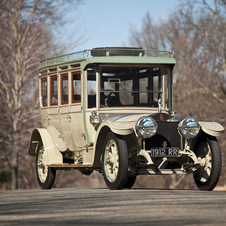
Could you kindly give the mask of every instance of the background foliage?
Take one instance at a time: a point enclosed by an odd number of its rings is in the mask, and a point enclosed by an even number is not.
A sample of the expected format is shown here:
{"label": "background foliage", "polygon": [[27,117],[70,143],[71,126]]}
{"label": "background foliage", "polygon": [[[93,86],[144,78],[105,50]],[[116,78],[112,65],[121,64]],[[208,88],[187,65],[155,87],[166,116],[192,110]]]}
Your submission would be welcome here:
{"label": "background foliage", "polygon": [[[38,187],[35,171],[35,160],[27,154],[28,145],[32,129],[40,126],[38,95],[38,62],[42,59],[62,52],[62,48],[57,44],[56,39],[58,28],[62,29],[65,24],[61,17],[71,5],[76,9],[81,1],[25,0],[0,0],[0,101],[1,105],[0,118],[0,189],[34,188]],[[226,122],[226,81],[225,77],[226,73],[226,0],[207,1],[203,0],[191,1],[183,1],[171,14],[167,21],[156,23],[149,13],[145,14],[142,22],[142,27],[139,31],[131,28],[129,41],[132,46],[139,46],[150,49],[170,49],[174,51],[177,63],[174,69],[174,107],[181,119],[189,115],[203,121],[219,121],[225,128]],[[58,172],[54,187],[105,187],[101,174],[95,172],[89,176],[82,175],[79,171]],[[193,181],[192,175],[184,176],[173,176],[139,176],[135,184],[138,187],[184,188],[188,189],[196,187]],[[219,139],[223,158],[222,175],[218,185],[224,187],[226,176],[226,167],[224,163],[226,159],[226,138],[224,133]]]}

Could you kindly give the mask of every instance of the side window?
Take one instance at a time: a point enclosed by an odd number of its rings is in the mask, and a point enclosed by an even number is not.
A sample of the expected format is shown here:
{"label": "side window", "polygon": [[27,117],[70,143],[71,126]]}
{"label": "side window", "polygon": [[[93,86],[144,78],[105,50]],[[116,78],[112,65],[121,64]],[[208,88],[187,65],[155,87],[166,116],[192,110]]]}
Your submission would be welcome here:
{"label": "side window", "polygon": [[156,97],[156,99],[162,98],[161,97],[161,93],[159,92],[161,88],[161,77],[159,76],[154,76],[153,79],[153,88],[155,92],[154,95],[154,101]]}
{"label": "side window", "polygon": [[61,76],[61,104],[68,104],[68,75],[66,74],[62,75]]}
{"label": "side window", "polygon": [[58,99],[57,84],[57,76],[51,76],[50,79],[50,105],[57,105],[58,103]]}
{"label": "side window", "polygon": [[81,76],[80,72],[74,72],[76,73],[72,73],[72,103],[80,103],[81,101]]}
{"label": "side window", "polygon": [[43,108],[45,106],[47,106],[47,78],[43,78],[42,80],[41,78],[41,90],[42,104]]}
{"label": "side window", "polygon": [[145,78],[140,78],[139,81],[139,89],[140,93],[139,96],[140,94],[139,101],[140,99],[140,104],[145,104],[147,103],[148,93],[147,94],[148,89],[147,85],[148,83],[148,79],[147,77]]}
{"label": "side window", "polygon": [[96,106],[96,71],[92,70],[88,70],[87,73],[87,86],[88,102],[88,108],[95,108]]}

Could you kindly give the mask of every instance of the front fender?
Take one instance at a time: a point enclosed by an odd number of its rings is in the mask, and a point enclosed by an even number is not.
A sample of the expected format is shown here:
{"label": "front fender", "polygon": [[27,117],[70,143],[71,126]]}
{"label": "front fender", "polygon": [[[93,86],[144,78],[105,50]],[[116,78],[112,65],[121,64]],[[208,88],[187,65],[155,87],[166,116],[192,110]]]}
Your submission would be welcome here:
{"label": "front fender", "polygon": [[98,128],[94,144],[93,161],[92,166],[97,168],[101,168],[101,158],[103,147],[104,142],[108,133],[111,132],[115,133],[116,134],[125,136],[133,133],[133,128],[131,124],[130,123],[119,121],[121,122],[111,121],[106,121],[102,123],[101,124]]}
{"label": "front fender", "polygon": [[28,154],[32,156],[36,156],[37,154],[38,149],[42,143],[44,149],[47,153],[47,164],[58,163],[63,163],[63,159],[62,155],[58,149],[57,148],[53,140],[51,135],[47,129],[43,128],[36,128],[38,129],[34,129],[32,133],[29,147]]}
{"label": "front fender", "polygon": [[133,128],[131,124],[127,122],[115,121],[105,121],[105,122],[101,124],[101,125],[98,129],[99,132],[103,127],[107,126],[113,133],[120,135],[128,135],[132,133],[133,132]]}
{"label": "front fender", "polygon": [[216,122],[199,122],[202,130],[204,132],[207,134],[211,135],[212,136],[218,136],[222,135],[224,131],[224,127],[220,124]]}

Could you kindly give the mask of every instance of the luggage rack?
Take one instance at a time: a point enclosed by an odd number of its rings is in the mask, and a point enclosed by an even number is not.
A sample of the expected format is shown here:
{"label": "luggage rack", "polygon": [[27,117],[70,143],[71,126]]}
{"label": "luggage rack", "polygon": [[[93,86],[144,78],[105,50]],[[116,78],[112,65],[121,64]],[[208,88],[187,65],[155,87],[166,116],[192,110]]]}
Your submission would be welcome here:
{"label": "luggage rack", "polygon": [[132,48],[118,47],[114,48],[108,47],[104,47],[106,48],[99,48],[89,49],[72,53],[57,56],[45,59],[41,61],[39,67],[41,68],[46,66],[58,64],[60,63],[73,61],[80,60],[87,58],[94,57],[123,57],[160,57],[173,58],[174,52],[172,51],[152,50],[153,49]]}

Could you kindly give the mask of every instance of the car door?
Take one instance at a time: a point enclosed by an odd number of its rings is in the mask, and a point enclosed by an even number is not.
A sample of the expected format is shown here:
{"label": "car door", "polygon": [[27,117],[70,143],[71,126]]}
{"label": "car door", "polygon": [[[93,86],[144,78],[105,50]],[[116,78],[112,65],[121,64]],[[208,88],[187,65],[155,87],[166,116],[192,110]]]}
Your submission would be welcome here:
{"label": "car door", "polygon": [[60,81],[59,85],[60,91],[60,98],[59,111],[60,123],[62,132],[61,136],[64,140],[66,142],[67,148],[71,150],[72,151],[76,150],[76,146],[74,141],[73,136],[71,132],[71,123],[72,115],[70,111],[70,89],[71,91],[70,84],[70,72],[65,72],[67,73],[60,74]]}
{"label": "car door", "polygon": [[[59,102],[58,83],[58,78],[57,74],[56,74],[49,76],[49,106],[47,109],[48,115],[45,119],[49,122],[47,128],[50,132],[50,133],[61,134],[62,132],[59,119]],[[56,136],[53,136],[53,138],[57,147],[59,150],[64,151],[66,147],[64,141],[59,141]]]}
{"label": "car door", "polygon": [[88,144],[88,140],[86,136],[85,129],[83,113],[83,107],[85,103],[84,104],[82,98],[83,91],[82,87],[83,87],[82,75],[80,71],[75,71],[71,73],[71,100],[70,113],[71,119],[70,117],[71,123],[71,130],[74,141],[78,149],[80,149],[84,147]]}

